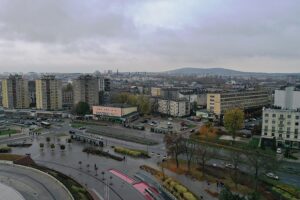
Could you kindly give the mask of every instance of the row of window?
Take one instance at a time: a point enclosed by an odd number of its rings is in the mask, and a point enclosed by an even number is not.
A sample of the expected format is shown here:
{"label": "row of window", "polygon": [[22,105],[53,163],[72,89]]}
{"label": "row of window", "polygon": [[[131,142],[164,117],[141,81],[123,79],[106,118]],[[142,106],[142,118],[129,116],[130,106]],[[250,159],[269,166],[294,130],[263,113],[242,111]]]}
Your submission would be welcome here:
{"label": "row of window", "polygon": [[[279,118],[284,118],[284,116],[285,115],[281,114],[280,113]],[[287,118],[290,119],[292,118],[292,115],[288,114],[290,115],[287,115]],[[276,118],[277,115],[276,114],[272,114],[272,117],[275,118]],[[265,113],[265,117],[269,117],[269,113]],[[299,119],[300,118],[298,114],[297,116],[296,114],[295,119]]]}
{"label": "row of window", "polygon": [[[289,127],[287,127],[286,132],[289,133],[291,132],[291,128]],[[298,134],[298,128],[297,128],[295,129],[294,130],[294,134]],[[283,132],[283,128],[281,127],[279,127],[278,131],[279,131]],[[266,132],[268,130],[268,126],[265,126],[264,129]],[[272,130],[273,133],[275,131],[275,127],[272,127],[271,131]]]}
{"label": "row of window", "polygon": [[[298,135],[294,135],[294,139],[298,139]],[[281,138],[283,138],[281,133],[280,135],[279,133],[278,137]],[[287,133],[286,138],[290,138],[290,135],[288,134]],[[274,137],[275,135],[275,133],[271,133],[271,136]],[[266,132],[264,132],[264,135],[266,136],[269,134]]]}
{"label": "row of window", "polygon": [[[284,125],[283,121],[281,121],[280,120],[279,125]],[[298,126],[299,124],[299,122],[295,122],[295,126]],[[275,124],[277,122],[273,120],[272,119],[272,124]],[[266,124],[270,121],[266,119],[264,122],[265,122]],[[291,125],[291,122],[289,121],[288,120],[287,125]]]}

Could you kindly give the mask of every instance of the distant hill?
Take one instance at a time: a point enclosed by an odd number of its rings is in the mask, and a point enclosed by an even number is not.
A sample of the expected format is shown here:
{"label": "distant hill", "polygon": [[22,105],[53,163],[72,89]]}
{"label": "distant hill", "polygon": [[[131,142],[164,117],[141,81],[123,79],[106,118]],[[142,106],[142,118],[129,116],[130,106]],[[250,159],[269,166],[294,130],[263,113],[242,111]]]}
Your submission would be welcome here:
{"label": "distant hill", "polygon": [[222,68],[179,68],[181,69],[177,69],[164,72],[165,73],[172,75],[207,75],[226,76],[275,76],[294,75],[300,75],[300,73],[271,73],[251,72],[245,72],[234,70]]}

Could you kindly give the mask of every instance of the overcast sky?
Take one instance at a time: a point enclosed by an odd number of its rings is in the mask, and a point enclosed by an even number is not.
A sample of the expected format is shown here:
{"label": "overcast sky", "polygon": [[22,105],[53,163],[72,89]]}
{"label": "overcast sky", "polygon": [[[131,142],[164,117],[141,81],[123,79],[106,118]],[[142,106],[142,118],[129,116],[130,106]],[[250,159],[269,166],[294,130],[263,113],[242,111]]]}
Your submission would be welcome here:
{"label": "overcast sky", "polygon": [[103,71],[109,69],[123,71],[163,71],[183,67],[197,67],[201,68],[222,67],[245,71],[286,72],[300,72],[300,0],[294,0],[132,0],[0,0],[0,72],[26,72],[30,71],[45,72],[92,72],[96,70]]}

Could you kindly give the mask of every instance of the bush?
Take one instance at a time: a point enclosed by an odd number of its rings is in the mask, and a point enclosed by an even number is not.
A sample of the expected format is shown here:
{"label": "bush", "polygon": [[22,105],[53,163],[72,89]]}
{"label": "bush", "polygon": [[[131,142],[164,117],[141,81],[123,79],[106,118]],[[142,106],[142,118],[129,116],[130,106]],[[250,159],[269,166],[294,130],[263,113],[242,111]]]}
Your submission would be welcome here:
{"label": "bush", "polygon": [[110,152],[105,152],[99,149],[98,149],[91,147],[86,147],[88,148],[84,148],[83,151],[83,152],[92,154],[101,156],[111,158],[118,161],[123,161],[123,158],[109,153]]}
{"label": "bush", "polygon": [[9,144],[6,146],[11,147],[29,147],[33,145],[30,143],[12,143],[14,144]]}
{"label": "bush", "polygon": [[183,186],[179,184],[176,184],[174,188],[175,188],[176,191],[180,193],[184,193],[187,192],[187,189]]}
{"label": "bush", "polygon": [[197,200],[197,199],[193,194],[189,192],[185,192],[184,194],[183,192],[183,198],[187,200]]}
{"label": "bush", "polygon": [[128,155],[133,157],[137,157],[150,158],[150,157],[146,151],[138,150],[134,149],[130,149],[121,147],[116,147],[115,146],[114,151],[121,154]]}

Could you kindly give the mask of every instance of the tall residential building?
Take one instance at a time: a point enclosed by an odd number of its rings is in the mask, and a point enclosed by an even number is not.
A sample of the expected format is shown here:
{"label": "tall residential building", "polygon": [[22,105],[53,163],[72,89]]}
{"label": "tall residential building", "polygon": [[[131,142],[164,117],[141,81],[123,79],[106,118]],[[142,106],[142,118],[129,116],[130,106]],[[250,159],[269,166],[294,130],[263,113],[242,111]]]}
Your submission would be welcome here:
{"label": "tall residential building", "polygon": [[73,81],[73,88],[74,100],[74,104],[76,104],[79,102],[85,102],[89,104],[90,108],[92,108],[92,106],[99,105],[99,86],[98,79],[95,77],[91,75],[82,75]]}
{"label": "tall residential building", "polygon": [[169,115],[175,117],[181,117],[190,115],[190,102],[184,99],[175,99],[171,100],[167,99],[158,99],[158,112],[162,114]]}
{"label": "tall residential building", "polygon": [[111,86],[111,82],[110,78],[101,76],[98,76],[99,92],[99,103],[100,105],[109,104],[110,102],[110,96]]}
{"label": "tall residential building", "polygon": [[274,105],[283,109],[300,109],[300,91],[296,91],[295,92],[294,87],[286,87],[285,90],[275,90],[274,101]]}
{"label": "tall residential building", "polygon": [[300,127],[300,112],[295,110],[270,109],[263,109],[262,132],[262,142],[268,143],[275,138],[277,146],[281,147],[288,146],[288,147],[300,149],[300,135],[299,131]]}
{"label": "tall residential building", "polygon": [[69,82],[67,85],[63,86],[62,91],[62,103],[63,109],[68,110],[72,109],[74,101],[73,96],[73,87]]}
{"label": "tall residential building", "polygon": [[99,78],[98,76],[99,91],[109,92],[111,89],[110,84],[111,86],[111,82],[109,78],[100,76]]}
{"label": "tall residential building", "polygon": [[270,102],[269,93],[263,90],[260,90],[256,91],[236,91],[232,92],[214,93],[208,93],[207,96],[207,110],[217,115],[221,115],[225,113],[227,110],[238,107],[245,110],[252,109],[261,108],[265,106],[270,104]]}
{"label": "tall residential building", "polygon": [[28,81],[23,79],[21,75],[10,75],[8,78],[2,81],[2,103],[4,108],[9,108],[11,109],[16,108],[20,108],[20,109],[29,107],[28,88]]}
{"label": "tall residential building", "polygon": [[40,78],[41,79],[36,80],[36,105],[37,109],[50,110],[61,110],[62,108],[62,84],[61,80],[56,79],[54,75],[45,75]]}

